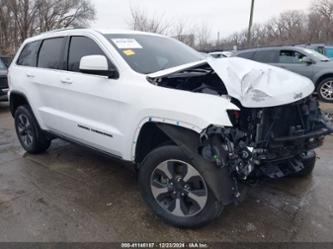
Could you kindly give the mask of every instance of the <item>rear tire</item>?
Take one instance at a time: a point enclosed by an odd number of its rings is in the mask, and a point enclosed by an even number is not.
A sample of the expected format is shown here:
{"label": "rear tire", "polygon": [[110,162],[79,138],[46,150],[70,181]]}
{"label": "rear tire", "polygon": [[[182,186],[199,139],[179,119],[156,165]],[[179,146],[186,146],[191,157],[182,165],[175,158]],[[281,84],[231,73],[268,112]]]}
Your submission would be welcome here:
{"label": "rear tire", "polygon": [[320,100],[327,103],[333,103],[333,78],[331,77],[332,78],[327,78],[323,80],[318,84],[317,91],[318,95]]}
{"label": "rear tire", "polygon": [[178,146],[171,145],[158,148],[149,153],[144,160],[139,170],[139,181],[143,197],[146,202],[154,212],[158,216],[168,223],[174,226],[184,228],[195,228],[203,226],[207,224],[219,216],[222,211],[223,205],[217,201],[213,193],[209,188],[209,184],[202,174],[204,168],[194,160],[189,159]]}
{"label": "rear tire", "polygon": [[15,117],[15,126],[17,135],[21,145],[28,152],[32,154],[38,154],[43,152],[47,150],[51,144],[51,140],[47,136],[40,128],[37,121],[32,112],[29,106],[25,105],[21,105],[23,106],[19,106],[15,112],[14,119]]}

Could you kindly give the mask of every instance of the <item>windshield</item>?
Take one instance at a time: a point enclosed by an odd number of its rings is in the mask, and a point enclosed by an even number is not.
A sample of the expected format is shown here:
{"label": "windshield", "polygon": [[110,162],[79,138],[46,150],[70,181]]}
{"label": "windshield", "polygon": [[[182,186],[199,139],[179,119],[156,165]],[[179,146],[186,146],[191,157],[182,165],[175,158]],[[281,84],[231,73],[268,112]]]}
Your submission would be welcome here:
{"label": "windshield", "polygon": [[165,69],[201,60],[205,58],[198,52],[184,44],[176,40],[165,37],[141,34],[107,34],[105,36],[112,44],[126,61],[132,69],[139,73],[146,74],[153,73]]}
{"label": "windshield", "polygon": [[304,49],[306,52],[307,53],[311,56],[316,60],[323,61],[329,61],[329,58],[325,56],[314,50],[310,49]]}
{"label": "windshield", "polygon": [[6,66],[0,58],[0,70],[5,70],[8,68]]}

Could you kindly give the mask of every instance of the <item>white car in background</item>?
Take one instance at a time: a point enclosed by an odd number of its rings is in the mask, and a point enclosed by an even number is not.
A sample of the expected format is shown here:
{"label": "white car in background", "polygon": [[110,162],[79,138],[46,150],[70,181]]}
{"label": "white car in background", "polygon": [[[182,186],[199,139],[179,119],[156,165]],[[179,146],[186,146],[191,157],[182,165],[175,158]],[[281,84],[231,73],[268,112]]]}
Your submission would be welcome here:
{"label": "white car in background", "polygon": [[234,53],[230,51],[222,51],[220,52],[213,52],[209,53],[210,56],[214,58],[227,58],[233,56]]}
{"label": "white car in background", "polygon": [[15,57],[9,69],[10,109],[15,121],[16,130],[20,143],[27,152],[35,154],[47,151],[53,138],[61,138],[93,148],[134,165],[139,171],[139,181],[144,199],[156,214],[168,223],[180,227],[197,227],[206,224],[219,216],[224,206],[239,201],[247,185],[260,177],[280,178],[289,175],[308,175],[313,170],[316,158],[313,150],[322,144],[325,136],[332,132],[332,128],[322,116],[317,101],[310,96],[314,89],[312,82],[308,79],[282,69],[239,58],[216,59],[204,57],[194,50],[178,41],[155,34],[127,31],[99,31],[86,29],[49,32],[26,40]]}

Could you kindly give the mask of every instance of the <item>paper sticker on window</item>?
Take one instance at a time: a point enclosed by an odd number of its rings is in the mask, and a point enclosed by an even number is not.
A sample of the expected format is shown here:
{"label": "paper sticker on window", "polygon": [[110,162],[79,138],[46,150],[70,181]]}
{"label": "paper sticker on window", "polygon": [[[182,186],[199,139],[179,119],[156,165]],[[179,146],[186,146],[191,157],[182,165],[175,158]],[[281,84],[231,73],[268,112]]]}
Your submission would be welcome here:
{"label": "paper sticker on window", "polygon": [[127,49],[129,50],[124,50],[123,53],[127,56],[131,56],[135,55],[135,51],[131,50],[133,49]]}
{"label": "paper sticker on window", "polygon": [[116,46],[120,49],[142,49],[143,47],[134,39],[120,38],[116,38],[118,39],[112,39],[112,40]]}

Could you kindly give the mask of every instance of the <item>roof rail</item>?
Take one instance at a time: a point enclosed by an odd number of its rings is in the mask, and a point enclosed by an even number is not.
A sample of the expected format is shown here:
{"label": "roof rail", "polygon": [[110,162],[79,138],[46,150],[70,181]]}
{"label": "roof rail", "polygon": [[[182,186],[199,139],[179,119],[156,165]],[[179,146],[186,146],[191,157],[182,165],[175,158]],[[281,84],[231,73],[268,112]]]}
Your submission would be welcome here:
{"label": "roof rail", "polygon": [[51,30],[44,32],[43,31],[44,35],[46,33],[52,33],[57,32],[70,30],[81,29],[86,29],[86,27],[75,27],[77,28],[70,27],[66,27],[68,28],[63,28]]}

